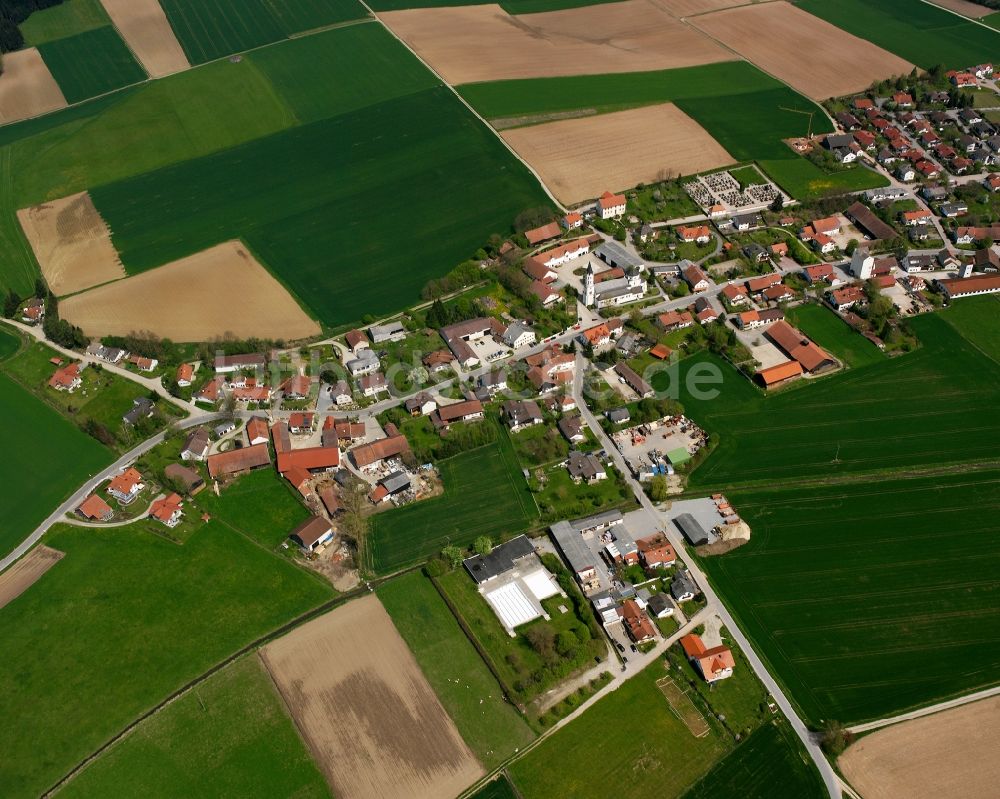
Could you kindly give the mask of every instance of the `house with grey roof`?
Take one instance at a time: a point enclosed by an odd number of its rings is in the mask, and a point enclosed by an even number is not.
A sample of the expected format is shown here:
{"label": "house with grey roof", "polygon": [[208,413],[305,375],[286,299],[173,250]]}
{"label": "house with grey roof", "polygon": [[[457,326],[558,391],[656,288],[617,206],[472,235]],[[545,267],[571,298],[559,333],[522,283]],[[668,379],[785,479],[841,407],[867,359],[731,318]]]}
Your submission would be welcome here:
{"label": "house with grey roof", "polygon": [[694,598],[698,592],[697,586],[687,570],[679,570],[672,579],[671,584],[671,595],[676,602],[681,602],[688,601]]}

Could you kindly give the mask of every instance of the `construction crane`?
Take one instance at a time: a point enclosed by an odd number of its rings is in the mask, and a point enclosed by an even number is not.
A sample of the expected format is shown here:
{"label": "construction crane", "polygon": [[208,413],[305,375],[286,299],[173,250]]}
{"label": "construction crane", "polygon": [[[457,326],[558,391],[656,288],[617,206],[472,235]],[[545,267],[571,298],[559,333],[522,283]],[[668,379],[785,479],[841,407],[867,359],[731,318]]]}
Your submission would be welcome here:
{"label": "construction crane", "polygon": [[799,114],[808,115],[809,117],[807,138],[812,139],[812,127],[815,111],[808,111],[784,107],[778,107],[782,110]]}

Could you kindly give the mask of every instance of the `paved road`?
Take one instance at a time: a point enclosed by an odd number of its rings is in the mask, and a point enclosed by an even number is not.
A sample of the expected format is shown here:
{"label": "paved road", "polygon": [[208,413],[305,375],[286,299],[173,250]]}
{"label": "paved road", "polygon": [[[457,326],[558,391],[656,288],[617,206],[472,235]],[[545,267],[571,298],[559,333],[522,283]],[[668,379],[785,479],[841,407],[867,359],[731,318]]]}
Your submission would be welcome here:
{"label": "paved road", "polygon": [[[54,523],[60,522],[67,513],[72,513],[86,497],[103,481],[109,479],[138,458],[163,441],[167,434],[166,430],[140,444],[122,456],[112,464],[91,478],[51,514],[20,544],[0,561],[0,573],[4,570],[36,544]],[[222,418],[224,414],[214,413],[186,419],[175,424],[181,428],[187,428]]]}
{"label": "paved road", "polygon": [[[782,688],[771,675],[728,610],[718,597],[704,573],[692,559],[688,558],[686,562],[690,571],[705,595],[708,607],[719,615],[731,635],[743,651],[758,677],[770,693],[802,741],[818,769],[833,799],[840,799],[841,791],[838,778],[814,738],[784,693]],[[686,551],[683,539],[675,528],[656,507],[647,496],[641,485],[633,478],[624,458],[604,431],[599,422],[587,406],[582,393],[582,375],[587,363],[578,351],[576,375],[573,388],[573,395],[584,419],[601,442],[632,489],[642,508],[654,518],[658,528],[663,530],[678,553]]]}
{"label": "paved road", "polygon": [[8,319],[2,321],[71,359],[98,365],[103,369],[137,383],[152,391],[156,392],[159,396],[193,416],[204,416],[210,413],[194,404],[173,396],[164,388],[159,377],[149,377],[141,375],[119,366],[111,364],[87,354],[63,347],[45,338],[42,326],[32,326]]}
{"label": "paved road", "polygon": [[898,723],[923,717],[985,699],[993,696],[1000,695],[1000,686],[997,686],[923,708],[899,715],[852,726],[847,729],[854,733],[863,733],[878,729]]}

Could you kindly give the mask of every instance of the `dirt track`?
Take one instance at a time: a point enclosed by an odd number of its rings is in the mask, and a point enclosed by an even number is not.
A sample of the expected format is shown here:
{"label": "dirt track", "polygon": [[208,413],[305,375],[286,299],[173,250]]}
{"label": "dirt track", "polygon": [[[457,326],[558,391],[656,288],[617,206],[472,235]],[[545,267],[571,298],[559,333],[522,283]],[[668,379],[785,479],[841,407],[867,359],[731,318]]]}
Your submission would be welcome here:
{"label": "dirt track", "polygon": [[293,341],[320,333],[319,325],[308,317],[283,286],[260,265],[239,241],[230,241],[158,268],[68,298],[59,304],[61,316],[82,328],[89,335],[125,335],[131,332],[146,331],[178,341],[201,341],[223,336],[279,338]]}
{"label": "dirt track", "polygon": [[10,603],[29,588],[66,554],[43,545],[39,545],[32,550],[8,569],[0,574],[0,609]]}
{"label": "dirt track", "polygon": [[455,796],[485,773],[459,735],[377,597],[370,595],[349,603],[301,627],[263,649],[260,654],[337,799],[447,799]]}
{"label": "dirt track", "polygon": [[3,54],[3,72],[0,76],[0,124],[39,115],[68,106],[65,97],[36,48],[29,48],[22,50]]}
{"label": "dirt track", "polygon": [[123,37],[151,77],[159,77],[189,68],[189,63],[169,24],[166,16],[157,0],[101,0],[102,4]]}
{"label": "dirt track", "polygon": [[781,0],[731,9],[694,17],[689,22],[809,97],[821,99],[853,93],[867,88],[873,81],[911,72],[912,64]]}
{"label": "dirt track", "polygon": [[506,130],[501,135],[540,175],[561,202],[571,204],[598,196],[605,190],[622,190],[638,184],[657,180],[661,170],[676,173],[690,174],[733,163],[734,159],[702,128],[673,104],[664,104],[607,114]]}
{"label": "dirt track", "polygon": [[620,2],[549,12],[512,16],[496,5],[429,8],[379,13],[380,18],[451,84],[503,79],[656,70],[730,60],[735,56],[702,34],[672,16],[650,0],[627,0]]}
{"label": "dirt track", "polygon": [[123,277],[125,273],[111,240],[109,231],[87,192],[83,192],[17,211],[18,219],[30,243],[50,289],[58,296],[79,291]]}
{"label": "dirt track", "polygon": [[850,747],[838,760],[838,764],[854,788],[866,799],[939,799],[943,797],[996,797],[1000,778],[1000,759],[997,755],[997,741],[1000,736],[1000,697],[994,697],[933,715],[900,723],[868,735]]}

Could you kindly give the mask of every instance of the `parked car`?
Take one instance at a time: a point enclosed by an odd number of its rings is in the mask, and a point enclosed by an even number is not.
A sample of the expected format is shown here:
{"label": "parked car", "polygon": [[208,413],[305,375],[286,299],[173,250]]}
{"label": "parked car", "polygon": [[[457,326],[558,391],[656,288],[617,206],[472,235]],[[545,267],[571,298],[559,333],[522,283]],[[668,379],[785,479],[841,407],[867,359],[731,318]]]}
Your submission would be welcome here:
{"label": "parked car", "polygon": [[619,652],[624,653],[625,649],[624,645],[619,642],[616,642],[616,645],[619,651]]}

